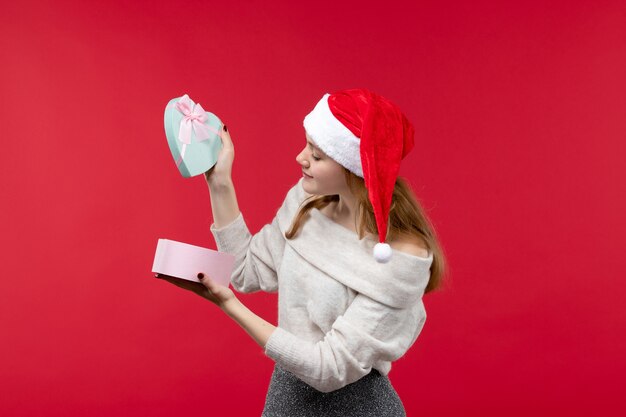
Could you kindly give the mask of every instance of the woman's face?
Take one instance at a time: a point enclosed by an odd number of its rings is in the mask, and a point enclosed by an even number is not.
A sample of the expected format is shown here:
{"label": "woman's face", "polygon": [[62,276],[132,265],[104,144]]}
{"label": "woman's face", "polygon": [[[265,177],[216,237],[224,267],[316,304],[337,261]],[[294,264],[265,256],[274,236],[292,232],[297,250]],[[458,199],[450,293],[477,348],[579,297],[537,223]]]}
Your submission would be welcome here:
{"label": "woman's face", "polygon": [[305,132],[306,141],[304,149],[297,155],[296,160],[302,168],[304,179],[303,183],[303,188],[308,194],[323,195],[333,195],[342,193],[347,190],[347,185],[345,180],[344,169],[341,165],[323,153],[315,144],[309,135]]}

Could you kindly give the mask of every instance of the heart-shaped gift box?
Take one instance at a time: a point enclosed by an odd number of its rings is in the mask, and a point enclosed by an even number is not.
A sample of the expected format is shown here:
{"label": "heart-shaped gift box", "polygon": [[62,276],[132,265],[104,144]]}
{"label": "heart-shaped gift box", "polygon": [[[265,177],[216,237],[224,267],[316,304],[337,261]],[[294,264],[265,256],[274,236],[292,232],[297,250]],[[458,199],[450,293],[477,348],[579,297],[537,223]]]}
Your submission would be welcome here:
{"label": "heart-shaped gift box", "polygon": [[223,124],[215,114],[205,111],[199,103],[194,103],[186,93],[185,95],[170,100],[165,109],[164,119],[165,131],[169,147],[177,167],[183,177],[192,177],[204,173],[216,164],[219,153],[222,147],[221,134]]}

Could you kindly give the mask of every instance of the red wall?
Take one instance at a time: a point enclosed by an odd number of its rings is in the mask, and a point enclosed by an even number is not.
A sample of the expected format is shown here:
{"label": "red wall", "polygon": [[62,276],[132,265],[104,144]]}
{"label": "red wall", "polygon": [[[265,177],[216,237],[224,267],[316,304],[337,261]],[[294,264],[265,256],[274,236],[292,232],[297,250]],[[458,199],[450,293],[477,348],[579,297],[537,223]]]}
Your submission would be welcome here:
{"label": "red wall", "polygon": [[[270,220],[301,172],[294,158],[305,143],[302,120],[326,91],[365,86],[397,102],[416,127],[416,147],[401,167],[432,218],[448,256],[450,275],[444,290],[424,297],[429,319],[416,344],[389,374],[411,416],[554,416],[624,415],[625,335],[624,276],[626,109],[626,9],[623,1],[504,2],[496,1],[379,3],[322,1],[304,5],[296,2],[86,2],[57,0],[44,2],[5,2],[0,13],[1,169],[3,277],[0,281],[0,414],[8,416],[167,416],[187,412],[206,415],[260,415],[273,364],[251,338],[210,303],[152,276],[150,270],[158,237],[216,248],[209,227],[212,221],[209,194],[202,176],[186,180],[179,175],[166,145],[162,113],[168,100],[186,93],[228,123],[236,149],[234,178],[240,206],[253,233]],[[276,295],[254,294],[239,296],[254,312],[276,323]]]}

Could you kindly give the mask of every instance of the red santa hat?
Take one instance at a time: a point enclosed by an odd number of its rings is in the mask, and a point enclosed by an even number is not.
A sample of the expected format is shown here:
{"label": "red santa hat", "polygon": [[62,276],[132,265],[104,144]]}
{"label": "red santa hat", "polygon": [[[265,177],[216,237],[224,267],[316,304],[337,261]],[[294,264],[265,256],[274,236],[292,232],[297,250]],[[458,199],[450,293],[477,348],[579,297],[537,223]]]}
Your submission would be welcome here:
{"label": "red santa hat", "polygon": [[414,128],[398,107],[387,99],[366,89],[347,89],[324,95],[314,108],[304,119],[304,128],[315,143],[324,153],[356,175],[363,178],[375,216],[380,242],[375,245],[373,252],[374,258],[381,263],[389,262],[392,254],[391,247],[385,242],[390,208],[394,186],[398,175],[401,160],[410,152],[414,145]]}

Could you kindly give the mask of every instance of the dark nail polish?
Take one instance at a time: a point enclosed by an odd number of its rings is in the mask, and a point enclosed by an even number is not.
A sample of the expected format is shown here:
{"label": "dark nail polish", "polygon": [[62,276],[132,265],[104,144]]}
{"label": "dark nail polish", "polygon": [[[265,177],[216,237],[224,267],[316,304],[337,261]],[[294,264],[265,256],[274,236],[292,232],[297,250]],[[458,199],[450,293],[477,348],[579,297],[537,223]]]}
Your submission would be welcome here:
{"label": "dark nail polish", "polygon": [[198,273],[197,276],[199,279],[203,279],[204,278],[204,274],[202,273]]}
{"label": "dark nail polish", "polygon": [[225,132],[229,131],[228,130],[226,125],[224,125],[224,128],[223,126]]}

